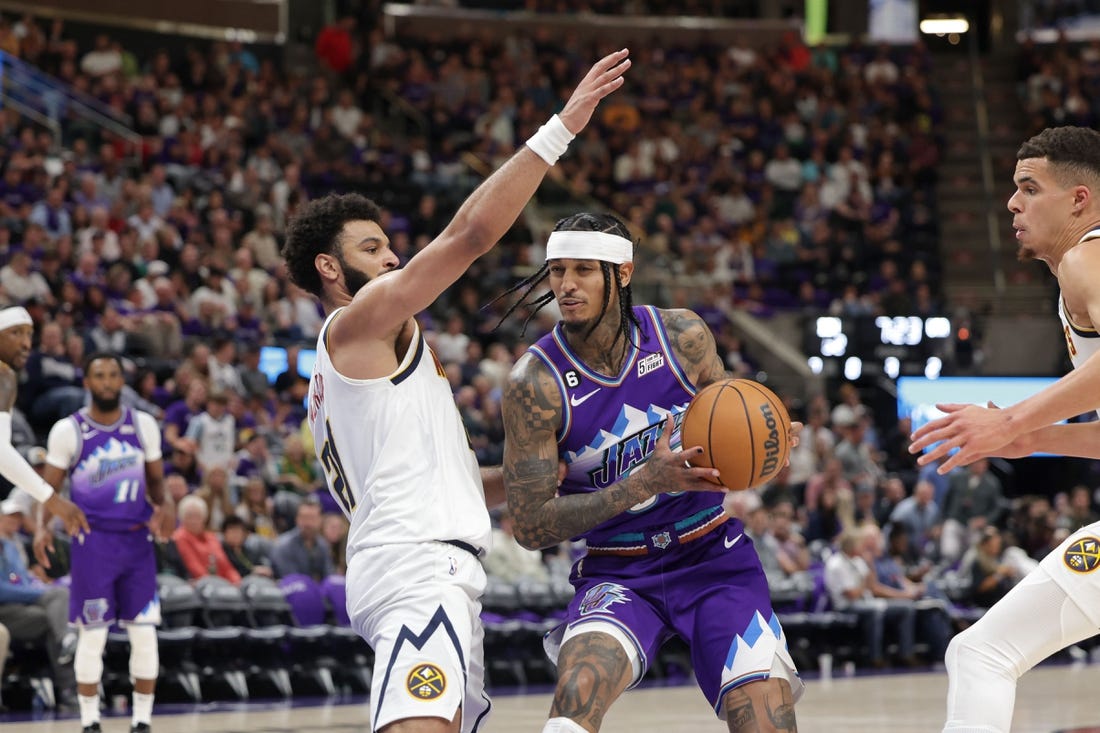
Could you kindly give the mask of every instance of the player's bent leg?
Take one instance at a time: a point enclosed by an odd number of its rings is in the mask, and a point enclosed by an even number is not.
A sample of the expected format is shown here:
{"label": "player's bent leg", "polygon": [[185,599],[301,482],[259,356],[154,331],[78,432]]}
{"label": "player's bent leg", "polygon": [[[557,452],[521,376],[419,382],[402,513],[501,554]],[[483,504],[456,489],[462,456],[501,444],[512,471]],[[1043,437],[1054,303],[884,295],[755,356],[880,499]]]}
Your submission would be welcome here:
{"label": "player's bent leg", "polygon": [[543,732],[575,733],[579,731],[599,732],[603,717],[610,706],[634,680],[641,663],[631,644],[634,660],[621,639],[604,631],[588,630],[566,637],[558,657],[558,679],[549,720]]}
{"label": "player's bent leg", "polygon": [[776,675],[767,679],[746,683],[727,692],[722,702],[729,731],[733,733],[794,733],[797,729],[794,706],[795,699],[789,681]]}
{"label": "player's bent leg", "polygon": [[[1097,626],[1066,593],[1043,565],[1027,576],[976,623],[956,636],[949,644],[945,660],[949,679],[945,733],[1006,733],[1010,730],[1018,678],[1054,652],[1095,635]],[[1045,619],[1043,624],[1034,624],[1033,619]]]}

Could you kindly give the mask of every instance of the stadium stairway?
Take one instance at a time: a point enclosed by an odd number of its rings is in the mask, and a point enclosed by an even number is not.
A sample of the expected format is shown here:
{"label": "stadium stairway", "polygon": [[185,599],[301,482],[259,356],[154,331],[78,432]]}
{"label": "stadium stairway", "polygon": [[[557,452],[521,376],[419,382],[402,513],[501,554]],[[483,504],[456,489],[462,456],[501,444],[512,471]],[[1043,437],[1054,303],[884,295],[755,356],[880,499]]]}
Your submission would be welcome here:
{"label": "stadium stairway", "polygon": [[933,54],[933,76],[936,80],[944,113],[945,136],[937,190],[941,227],[941,249],[944,259],[944,288],[948,301],[975,311],[1003,315],[1034,313],[1049,306],[1051,288],[1049,278],[1038,263],[1018,262],[1010,215],[1005,208],[1015,164],[1015,153],[1025,134],[1025,120],[1015,87],[1016,51],[1008,45],[980,58],[975,66],[968,56],[946,50]]}

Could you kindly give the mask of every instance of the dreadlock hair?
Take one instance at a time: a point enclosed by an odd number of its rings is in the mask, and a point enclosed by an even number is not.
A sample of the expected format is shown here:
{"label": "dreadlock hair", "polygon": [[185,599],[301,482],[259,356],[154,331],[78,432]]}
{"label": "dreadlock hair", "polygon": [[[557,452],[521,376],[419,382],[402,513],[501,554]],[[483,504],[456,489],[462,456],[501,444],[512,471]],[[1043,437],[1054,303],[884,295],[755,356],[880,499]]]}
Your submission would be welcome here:
{"label": "dreadlock hair", "polygon": [[[633,344],[632,326],[640,328],[641,324],[633,312],[632,291],[630,285],[623,286],[617,266],[609,262],[599,261],[604,281],[604,301],[599,316],[584,336],[589,336],[602,320],[610,303],[612,280],[618,297],[620,314],[620,333],[612,344],[617,343],[620,336],[628,343]],[[549,264],[545,262],[539,270],[492,300],[489,305],[511,294],[523,290],[522,295],[502,316],[495,328],[499,327],[518,307],[527,306],[533,309],[524,321],[521,335],[525,332],[529,323],[545,305],[554,299],[553,292],[548,292],[536,298],[527,300],[531,293],[549,276]],[[586,231],[610,233],[632,241],[630,233],[625,224],[612,214],[580,213],[562,219],[557,222],[553,231]]]}
{"label": "dreadlock hair", "polygon": [[286,240],[281,253],[286,260],[288,275],[293,283],[316,297],[321,297],[322,282],[313,262],[317,254],[326,253],[340,257],[339,239],[346,222],[362,220],[380,222],[381,212],[377,204],[359,194],[331,195],[312,201],[289,223]]}

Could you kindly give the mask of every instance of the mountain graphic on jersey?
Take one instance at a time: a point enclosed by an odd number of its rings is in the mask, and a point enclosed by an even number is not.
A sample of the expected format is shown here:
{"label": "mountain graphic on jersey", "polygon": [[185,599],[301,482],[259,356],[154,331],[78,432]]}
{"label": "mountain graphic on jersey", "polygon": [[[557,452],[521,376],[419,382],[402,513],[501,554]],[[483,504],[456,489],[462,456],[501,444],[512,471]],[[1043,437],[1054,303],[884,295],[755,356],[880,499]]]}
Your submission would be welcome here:
{"label": "mountain graphic on jersey", "polygon": [[92,487],[96,487],[108,482],[116,482],[121,479],[143,477],[144,473],[143,455],[140,449],[128,443],[124,443],[112,436],[104,445],[97,446],[93,451],[79,462],[73,473],[74,479]]}
{"label": "mountain graphic on jersey", "polygon": [[83,410],[72,416],[81,437],[78,442],[79,452],[74,460],[71,475],[71,495],[74,502],[85,511],[93,530],[125,531],[140,527],[153,513],[146,496],[145,467],[145,452],[136,429],[133,411],[124,409],[122,418],[110,427],[91,422]]}
{"label": "mountain graphic on jersey", "polygon": [[[652,404],[644,410],[624,404],[610,429],[600,429],[591,442],[579,451],[565,451],[563,457],[568,467],[567,478],[600,490],[628,476],[652,454],[663,430],[670,411]],[[671,448],[676,451],[681,445],[680,426],[687,403],[673,406],[672,412],[676,427],[671,437]]]}

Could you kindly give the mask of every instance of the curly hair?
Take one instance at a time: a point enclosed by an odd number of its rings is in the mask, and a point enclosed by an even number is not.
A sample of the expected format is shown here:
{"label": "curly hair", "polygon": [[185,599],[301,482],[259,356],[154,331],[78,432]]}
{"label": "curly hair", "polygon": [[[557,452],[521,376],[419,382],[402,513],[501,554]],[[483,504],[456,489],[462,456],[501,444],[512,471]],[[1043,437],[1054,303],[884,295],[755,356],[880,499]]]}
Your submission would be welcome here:
{"label": "curly hair", "polygon": [[[633,296],[629,285],[623,286],[617,267],[606,261],[600,261],[604,282],[604,299],[600,314],[585,336],[590,335],[602,320],[610,303],[612,280],[619,297],[619,306],[621,319],[619,335],[628,343],[632,343],[632,326],[640,327],[640,323],[633,311]],[[537,313],[554,298],[553,293],[548,292],[532,300],[527,300],[532,291],[549,276],[549,264],[545,263],[538,271],[495,298],[490,304],[523,289],[521,297],[506,311],[497,324],[497,329],[519,306],[529,306],[533,309],[524,321],[522,333],[526,332],[527,326]],[[632,240],[629,230],[623,222],[613,215],[582,212],[559,220],[554,227],[554,231],[581,231],[604,232]]]}
{"label": "curly hair", "polygon": [[286,262],[289,276],[293,283],[317,297],[322,294],[322,281],[314,263],[317,254],[332,254],[339,257],[339,239],[344,227],[348,222],[365,220],[379,222],[381,217],[381,209],[376,203],[359,194],[332,194],[311,202],[289,222],[286,240],[281,251]]}
{"label": "curly hair", "polygon": [[1059,184],[1063,186],[1073,186],[1087,179],[1092,186],[1100,182],[1100,133],[1090,128],[1069,126],[1046,129],[1024,142],[1017,152],[1017,160],[1044,158],[1051,164],[1051,170]]}

